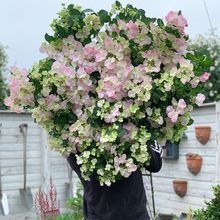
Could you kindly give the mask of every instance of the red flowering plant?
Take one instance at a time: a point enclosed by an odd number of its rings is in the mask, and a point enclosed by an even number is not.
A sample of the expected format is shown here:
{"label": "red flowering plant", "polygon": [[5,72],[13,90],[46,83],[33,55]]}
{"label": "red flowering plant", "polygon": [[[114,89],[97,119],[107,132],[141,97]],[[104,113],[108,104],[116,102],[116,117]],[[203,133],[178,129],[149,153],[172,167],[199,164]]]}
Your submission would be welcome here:
{"label": "red flowering plant", "polygon": [[53,183],[52,180],[52,178],[50,178],[50,184],[48,188],[48,192],[47,193],[43,191],[40,189],[36,192],[34,201],[34,205],[35,211],[38,217],[43,220],[49,217],[51,218],[49,219],[53,219],[55,220],[56,216],[59,215],[59,203],[57,199],[57,193],[56,188]]}
{"label": "red flowering plant", "polygon": [[101,10],[97,13],[90,9],[83,10],[81,7],[72,5],[63,8],[59,13],[58,18],[54,20],[51,26],[54,32],[52,36],[45,34],[46,42],[42,44],[41,51],[48,56],[36,64],[28,71],[12,68],[12,77],[10,86],[11,94],[4,102],[13,109],[20,112],[24,109],[32,109],[34,118],[49,133],[49,147],[64,154],[75,153],[83,178],[88,181],[91,176],[96,176],[101,185],[109,185],[123,177],[129,177],[131,173],[139,169],[143,170],[149,163],[148,148],[155,139],[160,143],[164,143],[168,140],[178,142],[187,128],[192,122],[190,114],[194,106],[202,104],[205,98],[201,91],[201,85],[208,77],[203,68],[211,65],[206,56],[196,56],[193,51],[188,48],[188,36],[185,32],[187,21],[180,12],[169,12],[165,20],[147,17],[144,10],[135,8],[131,4],[124,7],[117,0],[110,11]]}

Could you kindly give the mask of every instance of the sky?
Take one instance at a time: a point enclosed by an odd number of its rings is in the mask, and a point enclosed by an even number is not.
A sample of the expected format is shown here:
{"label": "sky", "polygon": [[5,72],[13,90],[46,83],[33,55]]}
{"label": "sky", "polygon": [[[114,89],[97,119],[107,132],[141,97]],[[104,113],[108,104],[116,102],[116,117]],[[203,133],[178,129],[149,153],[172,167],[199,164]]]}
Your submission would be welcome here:
{"label": "sky", "polygon": [[[111,5],[115,0],[0,0],[0,43],[7,47],[6,53],[8,54],[8,67],[14,65],[23,68],[29,68],[35,62],[44,56],[39,52],[39,48],[44,39],[45,33],[51,33],[50,24],[53,19],[57,17],[57,12],[62,8],[60,3],[64,3],[68,4],[71,3],[80,5],[84,8],[91,8],[95,11],[102,9],[110,9]],[[127,0],[122,0],[120,1],[124,6],[129,3],[146,11],[147,16],[164,18],[170,10],[178,11],[181,10],[183,14],[188,20],[189,26],[186,31],[190,36],[193,39],[200,34],[207,34],[210,30],[210,26],[203,2],[205,0]],[[212,23],[214,28],[217,28],[217,32],[220,36],[220,15],[219,11],[220,5],[220,0],[206,0]]]}

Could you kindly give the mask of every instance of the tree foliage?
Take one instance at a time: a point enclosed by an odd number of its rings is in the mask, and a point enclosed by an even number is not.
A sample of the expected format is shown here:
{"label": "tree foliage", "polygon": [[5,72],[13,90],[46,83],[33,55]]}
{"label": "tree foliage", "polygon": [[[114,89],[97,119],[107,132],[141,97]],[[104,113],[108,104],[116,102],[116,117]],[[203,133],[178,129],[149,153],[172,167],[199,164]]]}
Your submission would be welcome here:
{"label": "tree foliage", "polygon": [[0,109],[5,109],[6,107],[3,102],[3,101],[7,94],[7,87],[4,81],[3,73],[7,70],[6,69],[7,57],[5,52],[5,48],[0,44]]}
{"label": "tree foliage", "polygon": [[191,46],[191,48],[195,51],[196,51],[197,55],[204,56],[204,55],[211,59],[213,63],[210,67],[207,67],[206,71],[210,73],[210,78],[207,82],[203,84],[204,88],[204,92],[203,93],[206,97],[206,102],[220,101],[220,37],[214,34],[210,34],[206,36],[204,36],[200,35],[196,40],[192,41]]}

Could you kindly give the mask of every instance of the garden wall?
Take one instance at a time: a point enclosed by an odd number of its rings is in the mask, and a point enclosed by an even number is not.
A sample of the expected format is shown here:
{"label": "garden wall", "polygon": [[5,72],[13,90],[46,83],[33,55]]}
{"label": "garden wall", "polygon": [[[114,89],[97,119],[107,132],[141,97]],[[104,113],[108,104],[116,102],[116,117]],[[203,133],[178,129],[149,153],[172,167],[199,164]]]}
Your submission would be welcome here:
{"label": "garden wall", "polygon": [[[219,103],[214,104],[206,104],[193,112],[192,115],[194,122],[188,129],[186,133],[187,138],[183,138],[180,143],[179,154],[179,159],[173,160],[163,159],[163,165],[162,170],[158,173],[153,175],[154,188],[155,192],[155,201],[157,213],[170,214],[175,214],[179,216],[182,213],[188,213],[190,209],[194,209],[201,208],[204,204],[204,200],[208,200],[212,198],[212,194],[211,187],[217,183],[220,179],[220,129],[220,112]],[[185,156],[188,153],[195,153],[200,154],[203,158],[203,164],[200,173],[195,176],[188,171]],[[195,126],[200,126],[202,125],[211,127],[211,133],[210,140],[204,146],[196,139],[195,132]],[[174,192],[172,181],[175,179],[182,179],[188,181],[187,195],[181,198]],[[151,198],[150,190],[147,191],[148,197]]]}

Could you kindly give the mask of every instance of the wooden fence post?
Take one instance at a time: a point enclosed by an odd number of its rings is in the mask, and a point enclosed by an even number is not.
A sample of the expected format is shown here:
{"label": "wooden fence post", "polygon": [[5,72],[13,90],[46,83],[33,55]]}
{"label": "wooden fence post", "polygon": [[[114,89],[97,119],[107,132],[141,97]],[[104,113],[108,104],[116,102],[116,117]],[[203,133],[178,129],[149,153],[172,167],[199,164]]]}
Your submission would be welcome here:
{"label": "wooden fence post", "polygon": [[47,135],[44,129],[41,128],[41,148],[42,156],[41,154],[42,164],[42,183],[41,187],[44,192],[45,190],[46,192],[47,188],[50,178],[51,174],[50,159],[50,151],[48,150],[47,141]]}

